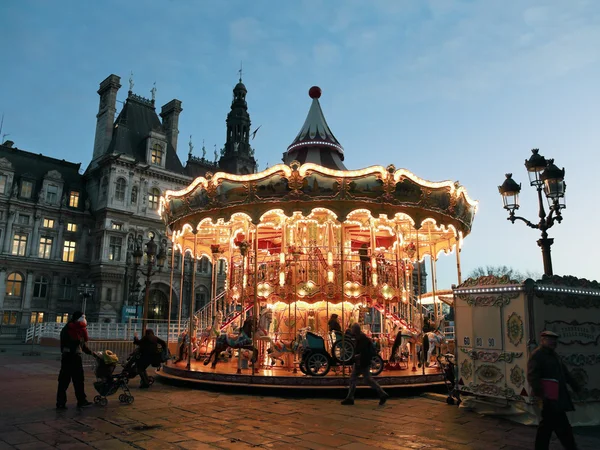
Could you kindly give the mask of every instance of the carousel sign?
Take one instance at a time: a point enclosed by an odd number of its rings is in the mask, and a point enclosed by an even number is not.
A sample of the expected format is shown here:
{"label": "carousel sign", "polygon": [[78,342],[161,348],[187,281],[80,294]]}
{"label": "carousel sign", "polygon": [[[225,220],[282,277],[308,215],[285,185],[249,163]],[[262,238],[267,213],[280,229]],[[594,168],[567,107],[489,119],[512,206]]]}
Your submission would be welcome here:
{"label": "carousel sign", "polygon": [[576,344],[585,345],[598,345],[600,338],[600,323],[590,322],[586,322],[580,323],[576,321],[567,322],[565,321],[545,321],[545,328],[556,333],[560,336],[559,342],[564,345],[572,345]]}

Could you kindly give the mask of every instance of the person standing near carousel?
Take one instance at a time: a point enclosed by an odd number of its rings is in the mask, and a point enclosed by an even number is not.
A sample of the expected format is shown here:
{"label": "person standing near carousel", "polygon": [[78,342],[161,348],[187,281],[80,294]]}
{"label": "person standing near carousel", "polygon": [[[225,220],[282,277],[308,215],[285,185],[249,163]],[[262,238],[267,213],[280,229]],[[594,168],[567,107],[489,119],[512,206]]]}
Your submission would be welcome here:
{"label": "person standing near carousel", "polygon": [[528,370],[527,377],[534,395],[541,402],[542,414],[536,436],[535,445],[536,450],[548,450],[552,433],[555,432],[563,447],[570,450],[577,448],[571,426],[567,417],[566,412],[575,410],[567,388],[568,383],[576,392],[581,388],[566,367],[555,350],[557,346],[559,335],[551,331],[542,331],[540,346],[532,352],[528,362]]}
{"label": "person standing near carousel", "polygon": [[351,333],[356,340],[355,347],[355,361],[351,375],[349,390],[346,398],[340,403],[343,405],[354,405],[354,396],[358,380],[361,374],[365,380],[378,394],[380,400],[378,405],[384,405],[389,397],[389,396],[373,378],[370,372],[372,358],[375,352],[373,342],[362,332],[360,324],[354,323],[351,328]]}

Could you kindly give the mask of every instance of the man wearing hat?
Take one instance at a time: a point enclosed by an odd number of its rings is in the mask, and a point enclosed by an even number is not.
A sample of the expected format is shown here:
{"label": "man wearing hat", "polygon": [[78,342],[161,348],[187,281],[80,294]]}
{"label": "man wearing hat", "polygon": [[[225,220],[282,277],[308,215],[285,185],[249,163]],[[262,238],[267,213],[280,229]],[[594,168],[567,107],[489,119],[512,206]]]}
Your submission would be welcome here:
{"label": "man wearing hat", "polygon": [[576,449],[573,432],[566,414],[567,411],[575,411],[567,387],[568,383],[575,391],[579,391],[579,386],[573,378],[555,350],[557,346],[559,335],[551,331],[546,331],[541,332],[540,346],[532,352],[528,362],[528,371],[527,375],[528,381],[532,388],[533,395],[538,398],[542,405],[542,415],[536,437],[535,450],[548,450],[552,432],[555,432],[565,449]]}
{"label": "man wearing hat", "polygon": [[84,315],[81,311],[77,311],[72,314],[70,321],[62,328],[60,335],[61,367],[58,379],[57,399],[56,408],[59,410],[67,409],[66,405],[67,397],[66,392],[71,381],[72,380],[77,400],[77,406],[81,408],[93,405],[87,399],[84,387],[84,373],[81,354],[83,350],[87,355],[92,353],[86,345],[87,337],[87,323]]}

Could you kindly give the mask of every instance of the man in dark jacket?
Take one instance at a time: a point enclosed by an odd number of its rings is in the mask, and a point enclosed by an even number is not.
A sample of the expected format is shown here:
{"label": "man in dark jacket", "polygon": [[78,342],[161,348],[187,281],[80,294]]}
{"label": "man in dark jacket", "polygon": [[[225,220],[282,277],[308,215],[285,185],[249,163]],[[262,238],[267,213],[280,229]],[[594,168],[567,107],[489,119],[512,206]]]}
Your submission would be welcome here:
{"label": "man in dark jacket", "polygon": [[566,415],[566,411],[574,411],[574,407],[567,389],[567,383],[577,392],[579,387],[556,352],[558,337],[556,333],[544,330],[541,334],[541,342],[539,347],[532,352],[528,362],[528,380],[534,395],[542,402],[542,416],[536,436],[535,450],[544,450],[548,449],[553,430],[562,444],[567,449],[577,449],[571,427]]}
{"label": "man in dark jacket", "polygon": [[160,364],[161,356],[161,350],[157,347],[162,345],[162,349],[166,349],[167,347],[166,343],[161,339],[157,337],[151,329],[147,329],[143,338],[138,340],[137,333],[134,337],[134,344],[139,345],[139,358],[136,365],[141,382],[140,383],[140,388],[148,388],[150,385],[148,375],[146,370],[148,366]]}
{"label": "man in dark jacket", "polygon": [[355,361],[352,373],[351,373],[349,390],[346,398],[340,403],[343,405],[354,405],[354,395],[358,379],[362,375],[367,383],[377,392],[380,399],[379,404],[384,405],[389,396],[379,385],[373,378],[370,372],[371,362],[374,352],[373,342],[362,332],[360,324],[354,323],[351,329],[352,336],[356,339],[355,348]]}
{"label": "man in dark jacket", "polygon": [[56,406],[57,410],[63,410],[67,409],[66,405],[67,397],[66,392],[72,379],[77,401],[77,407],[89,407],[92,403],[87,400],[84,387],[84,373],[82,362],[81,352],[88,354],[92,353],[87,346],[84,337],[88,333],[73,333],[73,329],[85,329],[86,324],[85,317],[81,311],[75,311],[70,320],[62,329],[60,335],[61,367],[58,379],[57,399]]}

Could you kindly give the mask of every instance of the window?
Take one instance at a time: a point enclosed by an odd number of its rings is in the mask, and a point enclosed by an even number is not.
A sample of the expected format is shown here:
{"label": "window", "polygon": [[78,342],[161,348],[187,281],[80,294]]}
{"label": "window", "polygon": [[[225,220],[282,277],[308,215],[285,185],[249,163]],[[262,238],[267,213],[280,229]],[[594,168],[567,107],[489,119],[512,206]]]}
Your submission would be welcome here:
{"label": "window", "polygon": [[27,199],[31,198],[33,190],[33,182],[25,180],[21,182],[21,186],[20,197]]}
{"label": "window", "polygon": [[5,294],[8,296],[21,297],[23,284],[23,277],[20,273],[14,272],[7,276],[6,290]]}
{"label": "window", "polygon": [[122,238],[116,237],[110,237],[109,254],[109,260],[114,261],[120,261],[122,245]]}
{"label": "window", "polygon": [[6,192],[7,183],[8,179],[6,175],[0,174],[0,194],[5,194]]}
{"label": "window", "polygon": [[41,275],[36,277],[34,283],[33,298],[46,298],[47,294],[48,286],[48,280],[45,276]]}
{"label": "window", "polygon": [[50,259],[51,257],[51,252],[53,239],[50,237],[41,237],[40,242],[38,256],[40,258],[46,259]]}
{"label": "window", "polygon": [[75,256],[76,242],[67,240],[64,242],[63,251],[63,256],[62,260],[66,262],[74,262]]}
{"label": "window", "polygon": [[219,260],[218,273],[219,275],[223,275],[225,272],[225,261],[221,259]]}
{"label": "window", "polygon": [[109,287],[106,291],[106,300],[107,302],[111,302],[112,300],[112,289],[110,288]]}
{"label": "window", "polygon": [[67,231],[70,232],[76,232],[77,230],[77,224],[73,223],[67,223]]}
{"label": "window", "polygon": [[43,323],[44,313],[42,312],[32,312],[31,315],[30,319],[30,323],[34,324],[37,323]]}
{"label": "window", "polygon": [[150,209],[155,210],[159,209],[158,208],[159,202],[160,192],[158,188],[153,188],[150,190],[149,197],[149,203]]}
{"label": "window", "polygon": [[75,191],[71,191],[70,193],[69,202],[69,207],[76,208],[78,207],[79,201],[79,192]]}
{"label": "window", "polygon": [[108,179],[107,177],[103,177],[101,183],[100,196],[100,200],[106,199],[107,198],[108,186]]}
{"label": "window", "polygon": [[116,183],[115,198],[118,202],[119,201],[123,202],[125,198],[126,184],[126,180],[122,178],[119,178]]}
{"label": "window", "polygon": [[136,185],[132,188],[131,195],[131,204],[136,204],[137,202],[138,189]]}
{"label": "window", "polygon": [[15,233],[13,240],[12,255],[21,256],[25,256],[25,252],[27,244],[27,235],[25,234]]}
{"label": "window", "polygon": [[18,318],[19,312],[17,311],[4,311],[3,315],[2,324],[5,325],[16,325],[18,322]]}
{"label": "window", "polygon": [[69,314],[67,313],[58,313],[56,316],[56,323],[67,323],[69,320]]}
{"label": "window", "polygon": [[46,202],[50,204],[56,204],[58,200],[58,186],[50,184],[47,187],[46,198]]}
{"label": "window", "polygon": [[204,256],[205,257],[202,257],[198,265],[198,272],[204,273],[208,273],[209,269],[209,261],[208,257]]}
{"label": "window", "polygon": [[61,280],[61,287],[60,298],[63,299],[68,300],[72,300],[73,298],[74,287],[71,279],[67,277],[63,277]]}
{"label": "window", "polygon": [[122,223],[112,222],[111,224],[111,228],[114,230],[122,230],[123,225]]}
{"label": "window", "polygon": [[47,228],[52,229],[54,228],[54,221],[53,219],[45,218],[43,220],[43,228]]}
{"label": "window", "polygon": [[29,215],[19,214],[18,219],[18,224],[23,225],[29,225],[30,221],[30,217]]}
{"label": "window", "polygon": [[162,165],[163,157],[163,149],[161,145],[157,143],[155,143],[151,151],[151,163],[154,164],[158,165]]}

